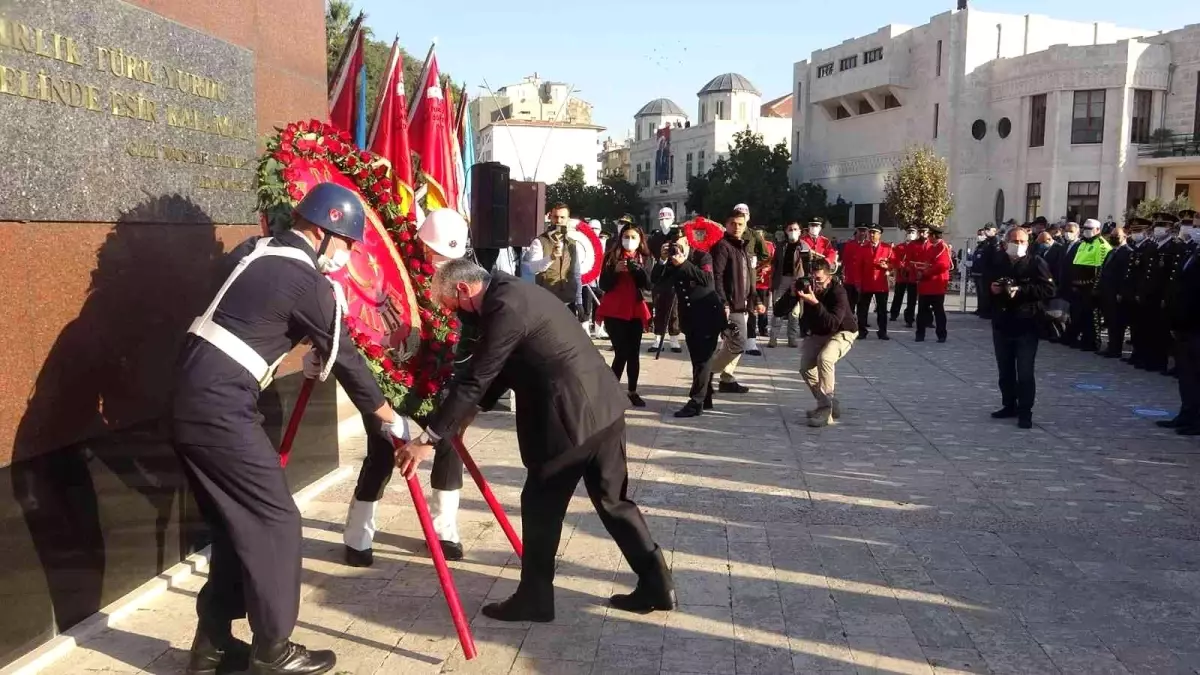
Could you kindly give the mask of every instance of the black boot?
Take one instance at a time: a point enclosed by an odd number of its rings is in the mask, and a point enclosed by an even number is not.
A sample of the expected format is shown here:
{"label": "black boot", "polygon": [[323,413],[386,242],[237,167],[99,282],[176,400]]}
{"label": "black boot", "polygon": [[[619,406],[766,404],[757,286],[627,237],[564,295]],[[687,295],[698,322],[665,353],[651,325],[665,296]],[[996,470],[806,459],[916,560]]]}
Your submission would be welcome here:
{"label": "black boot", "polygon": [[344,556],[346,564],[353,567],[371,567],[373,564],[373,553],[372,549],[368,549],[360,551],[349,546],[344,546]]}
{"label": "black boot", "polygon": [[735,381],[723,382],[719,382],[718,389],[721,393],[735,393],[740,394],[749,393],[750,388]]}
{"label": "black boot", "polygon": [[638,582],[634,592],[624,595],[615,595],[610,598],[610,606],[620,610],[643,614],[658,610],[669,611],[676,609],[676,597],[671,573],[666,564],[661,548],[656,547],[655,551],[637,562],[635,569],[638,575]]}
{"label": "black boot", "polygon": [[679,418],[688,418],[698,416],[702,414],[702,405],[695,402],[696,401],[689,400],[684,407],[674,413],[674,417]]}
{"label": "black boot", "polygon": [[1014,405],[1004,405],[1002,408],[991,413],[991,417],[994,419],[1009,419],[1017,417],[1017,411]]}
{"label": "black boot", "polygon": [[703,403],[702,408],[705,410],[713,410],[713,398],[714,392],[710,379],[710,383],[706,391],[706,394]]}
{"label": "black boot", "polygon": [[210,632],[198,627],[191,649],[185,675],[216,675],[220,673],[242,672],[249,667],[251,646],[234,638],[227,627],[223,630]]}
{"label": "black boot", "polygon": [[538,584],[537,590],[531,590],[533,585],[522,582],[514,594],[504,601],[483,606],[482,613],[489,618],[499,621],[511,622],[524,621],[543,623],[553,622],[555,616],[553,584]]}
{"label": "black boot", "polygon": [[309,650],[303,646],[286,640],[280,642],[265,644],[255,643],[251,657],[249,675],[319,675],[333,669],[336,664],[336,655],[330,650]]}

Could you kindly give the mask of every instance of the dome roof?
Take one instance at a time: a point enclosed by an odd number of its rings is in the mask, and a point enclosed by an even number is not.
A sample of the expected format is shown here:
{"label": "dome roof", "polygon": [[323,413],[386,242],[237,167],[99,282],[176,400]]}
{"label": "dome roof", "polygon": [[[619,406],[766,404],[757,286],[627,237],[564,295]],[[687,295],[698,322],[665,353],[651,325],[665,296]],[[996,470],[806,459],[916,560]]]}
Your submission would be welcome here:
{"label": "dome roof", "polygon": [[761,92],[745,77],[736,73],[726,73],[716,77],[711,80],[698,92],[697,96],[702,96],[706,94],[728,92],[747,92],[761,96]]}
{"label": "dome roof", "polygon": [[660,98],[652,101],[643,106],[635,115],[635,117],[652,116],[677,116],[686,117],[686,113],[679,106],[669,99],[664,98]]}

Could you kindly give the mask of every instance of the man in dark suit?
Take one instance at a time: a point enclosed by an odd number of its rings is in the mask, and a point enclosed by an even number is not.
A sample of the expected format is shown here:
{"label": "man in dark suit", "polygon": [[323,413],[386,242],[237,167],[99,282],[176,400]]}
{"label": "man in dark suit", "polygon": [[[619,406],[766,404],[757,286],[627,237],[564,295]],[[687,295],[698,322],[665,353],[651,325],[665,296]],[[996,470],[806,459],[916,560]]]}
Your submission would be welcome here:
{"label": "man in dark suit", "polygon": [[621,610],[643,612],[674,609],[675,597],[670,573],[637,505],[628,498],[624,413],[629,401],[610,369],[564,304],[550,292],[504,273],[490,274],[467,259],[447,261],[434,276],[434,296],[448,309],[478,315],[480,337],[468,368],[453,382],[444,401],[432,415],[426,431],[396,453],[397,464],[406,469],[431,443],[467,428],[480,408],[489,409],[504,389],[512,388],[516,404],[516,425],[521,458],[529,472],[521,496],[524,552],[520,583],[515,594],[503,602],[486,605],[482,613],[495,620],[548,622],[554,619],[553,584],[555,560],[563,522],[572,495],[581,478],[601,520],[639,579],[633,594],[612,596],[609,604]]}
{"label": "man in dark suit", "polygon": [[1113,249],[1101,268],[1097,289],[1105,322],[1108,328],[1108,345],[1102,353],[1106,358],[1118,358],[1122,356],[1131,308],[1120,293],[1132,257],[1133,249],[1128,245],[1126,230],[1122,227],[1115,227],[1108,236]]}
{"label": "man in dark suit", "polygon": [[[1179,413],[1174,419],[1157,422],[1158,426],[1175,429],[1179,435],[1200,436],[1200,252],[1193,251],[1182,266],[1179,275],[1179,293],[1169,308],[1171,312],[1169,318],[1175,341],[1175,357],[1178,370],[1181,404]],[[1193,234],[1188,237],[1193,241],[1200,238]]]}

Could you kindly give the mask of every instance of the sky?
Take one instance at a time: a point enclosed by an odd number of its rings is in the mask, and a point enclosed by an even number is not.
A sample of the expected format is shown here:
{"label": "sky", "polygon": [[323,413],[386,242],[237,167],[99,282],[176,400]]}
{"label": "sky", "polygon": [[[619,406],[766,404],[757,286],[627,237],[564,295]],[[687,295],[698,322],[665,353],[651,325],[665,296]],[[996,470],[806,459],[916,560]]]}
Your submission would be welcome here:
{"label": "sky", "polygon": [[[711,78],[726,72],[739,72],[755,84],[767,100],[791,92],[794,62],[807,59],[815,49],[824,49],[891,24],[922,25],[932,16],[955,8],[956,0],[767,0],[664,2],[545,0],[502,2],[479,0],[415,4],[393,0],[355,0],[378,38],[385,41],[395,33],[408,51],[421,57],[436,37],[439,66],[475,96],[512,84],[536,72],[543,78],[575,86],[575,95],[592,104],[594,122],[608,129],[601,134],[621,140],[632,127],[634,113],[647,102],[660,97],[670,98],[695,118],[698,92]],[[1171,30],[1200,20],[1194,2],[1167,0],[991,0],[969,4],[981,10],[1016,14],[1041,14],[1067,20],[1104,22],[1152,30]],[[454,10],[439,20],[435,12],[440,7]]]}

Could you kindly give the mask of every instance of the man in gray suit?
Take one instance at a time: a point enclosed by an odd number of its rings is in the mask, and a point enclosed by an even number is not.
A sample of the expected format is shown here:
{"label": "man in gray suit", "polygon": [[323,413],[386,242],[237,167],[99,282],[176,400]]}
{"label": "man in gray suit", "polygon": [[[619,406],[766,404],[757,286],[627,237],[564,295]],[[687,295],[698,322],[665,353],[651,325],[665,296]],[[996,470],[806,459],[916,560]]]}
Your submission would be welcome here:
{"label": "man in gray suit", "polygon": [[671,575],[637,505],[628,498],[624,411],[629,401],[612,372],[565,305],[551,292],[502,272],[490,274],[467,259],[450,260],[434,275],[433,294],[447,309],[479,315],[479,336],[469,367],[451,384],[447,397],[432,416],[426,431],[396,453],[402,470],[412,465],[411,455],[428,454],[427,445],[466,429],[479,409],[489,410],[501,392],[510,387],[514,393],[519,451],[528,474],[521,496],[524,552],[520,582],[516,593],[505,601],[484,606],[483,614],[496,620],[549,622],[554,619],[553,586],[555,557],[567,508],[581,478],[599,517],[639,579],[633,594],[612,596],[609,603],[618,609],[643,613],[676,607]]}

